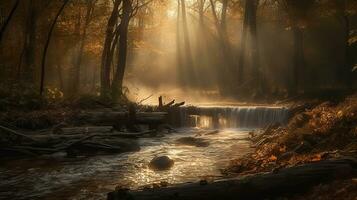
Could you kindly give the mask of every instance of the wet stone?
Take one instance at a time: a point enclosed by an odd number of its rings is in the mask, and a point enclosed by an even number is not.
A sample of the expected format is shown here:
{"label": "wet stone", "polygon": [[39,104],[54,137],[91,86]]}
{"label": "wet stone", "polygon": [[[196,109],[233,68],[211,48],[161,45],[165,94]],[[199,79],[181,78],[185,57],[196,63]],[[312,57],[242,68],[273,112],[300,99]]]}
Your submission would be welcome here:
{"label": "wet stone", "polygon": [[161,156],[153,158],[149,164],[149,168],[156,171],[168,170],[169,169],[174,165],[174,161],[172,159],[167,156]]}
{"label": "wet stone", "polygon": [[179,144],[192,146],[201,147],[205,147],[209,146],[210,143],[204,139],[200,138],[188,137],[183,137],[178,139],[175,141]]}

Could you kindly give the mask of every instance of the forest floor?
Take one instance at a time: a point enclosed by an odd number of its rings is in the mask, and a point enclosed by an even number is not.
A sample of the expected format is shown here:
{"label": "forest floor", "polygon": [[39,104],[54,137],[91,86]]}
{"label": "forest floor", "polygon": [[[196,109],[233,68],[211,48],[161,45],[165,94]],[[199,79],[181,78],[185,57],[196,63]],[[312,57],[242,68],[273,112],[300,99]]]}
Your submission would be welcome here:
{"label": "forest floor", "polygon": [[[241,158],[233,160],[228,168],[222,171],[227,176],[247,175],[265,172],[274,172],[284,168],[292,167],[298,165],[336,158],[348,157],[353,159],[357,158],[357,95],[351,95],[341,101],[335,102],[328,101],[322,102],[304,102],[304,106],[296,106],[296,113],[294,113],[286,126],[281,126],[277,124],[269,126],[261,133],[251,132],[250,137],[256,148],[254,153],[249,154]],[[291,199],[355,199],[357,196],[357,181],[356,177],[350,177],[350,179],[344,180],[337,180],[334,182],[316,186],[312,190],[301,196],[296,196]]]}

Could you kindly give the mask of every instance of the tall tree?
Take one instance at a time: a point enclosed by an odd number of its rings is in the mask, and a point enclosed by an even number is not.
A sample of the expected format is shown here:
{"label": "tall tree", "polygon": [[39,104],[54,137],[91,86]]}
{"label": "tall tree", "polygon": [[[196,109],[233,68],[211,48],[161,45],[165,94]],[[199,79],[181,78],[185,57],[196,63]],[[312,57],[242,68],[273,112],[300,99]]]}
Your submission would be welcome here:
{"label": "tall tree", "polygon": [[79,42],[77,54],[74,67],[73,82],[72,87],[73,85],[73,89],[72,93],[74,94],[78,94],[79,90],[80,82],[80,77],[81,67],[83,55],[84,48],[87,37],[87,30],[90,23],[91,22],[93,13],[97,0],[86,0],[85,3],[86,8],[86,12],[84,22],[82,29],[83,29],[81,34],[79,31]]}
{"label": "tall tree", "polygon": [[312,8],[314,4],[314,0],[298,0],[300,1],[292,0],[280,0],[280,3],[284,8],[286,10],[289,21],[289,24],[293,33],[293,43],[294,41],[293,48],[294,48],[293,53],[293,60],[292,77],[289,89],[289,94],[297,94],[300,88],[304,89],[305,81],[301,79],[303,79],[303,75],[305,71],[305,64],[304,49],[303,45],[304,37],[303,32],[305,27],[308,20],[308,15]]}
{"label": "tall tree", "polygon": [[6,28],[7,28],[9,23],[14,15],[15,12],[19,5],[20,1],[21,0],[16,0],[16,1],[10,12],[10,14],[8,16],[5,20],[1,28],[0,29],[0,45],[2,40],[3,35],[5,32]]}
{"label": "tall tree", "polygon": [[182,44],[181,27],[181,5],[180,0],[177,0],[177,6],[176,31],[176,50],[177,68],[179,76],[178,75],[180,84],[184,86],[186,82],[185,78],[186,78],[184,71],[183,62]]}
{"label": "tall tree", "polygon": [[251,61],[255,78],[255,86],[258,90],[258,93],[263,93],[264,91],[264,74],[262,68],[261,70],[260,59],[259,48],[257,28],[257,13],[259,2],[259,0],[251,0],[252,4],[250,8],[251,9],[249,18],[249,22],[251,41],[251,50],[252,58],[251,56],[252,61]]}
{"label": "tall tree", "polygon": [[226,0],[222,0],[222,4],[221,19],[221,26],[222,30],[227,37],[226,33],[227,35],[227,18],[228,2],[230,1]]}
{"label": "tall tree", "polygon": [[45,69],[47,53],[49,45],[51,40],[52,34],[58,19],[65,7],[69,1],[70,0],[64,0],[63,4],[62,5],[59,9],[50,27],[47,38],[45,44],[43,53],[42,57],[41,68],[41,72],[40,89],[40,93],[42,96],[44,88],[45,73]]}
{"label": "tall tree", "polygon": [[353,63],[351,63],[351,55],[350,50],[349,43],[351,28],[351,24],[350,15],[353,11],[352,10],[357,8],[357,2],[352,0],[330,0],[329,3],[331,4],[332,8],[335,12],[334,13],[337,19],[340,21],[343,28],[344,35],[343,36],[343,40],[342,40],[344,48],[344,64],[340,67],[337,68],[337,72],[336,73],[338,76],[340,81],[346,85],[346,86],[350,87],[352,83],[352,75],[351,70],[352,72]]}
{"label": "tall tree", "polygon": [[38,9],[38,2],[37,2],[33,0],[29,0],[27,5],[26,4],[27,11],[27,15],[25,27],[24,32],[25,37],[24,40],[24,48],[23,52],[24,56],[24,68],[22,73],[19,71],[22,75],[21,79],[26,81],[30,83],[33,83],[33,76],[35,65],[35,57],[36,49],[35,51],[36,41],[37,28],[38,14],[39,14]]}
{"label": "tall tree", "polygon": [[222,63],[222,68],[223,76],[220,76],[221,82],[221,92],[225,93],[229,93],[233,90],[230,88],[234,86],[230,84],[232,81],[231,71],[234,67],[234,64],[231,52],[231,49],[228,37],[227,28],[226,24],[228,4],[228,0],[222,0],[221,5],[222,5],[220,18],[217,11],[216,6],[216,1],[212,0],[210,0],[210,4],[212,15],[213,15],[214,23],[218,37],[218,44],[220,47],[223,64]]}
{"label": "tall tree", "polygon": [[128,33],[129,23],[132,16],[131,16],[133,11],[132,2],[123,0],[122,12],[122,16],[120,24],[120,37],[117,52],[118,52],[117,59],[118,61],[116,67],[116,71],[113,78],[112,89],[112,94],[114,99],[116,99],[122,95],[122,90],[124,75],[125,70],[126,66],[127,57],[128,41]]}
{"label": "tall tree", "polygon": [[[124,75],[126,66],[127,55],[128,41],[128,35],[130,20],[137,14],[138,10],[150,3],[153,0],[147,0],[146,2],[142,0],[115,0],[113,9],[108,21],[104,47],[103,46],[101,73],[101,96],[107,98],[111,98],[115,100],[122,95],[122,91]],[[110,85],[110,73],[111,65],[113,62],[113,57],[116,47],[117,49],[117,62],[115,71],[113,68],[113,81]]]}
{"label": "tall tree", "polygon": [[38,44],[38,36],[40,32],[38,27],[40,16],[48,7],[51,3],[51,1],[37,0],[27,0],[29,1],[24,1],[26,10],[24,11],[25,22],[23,30],[24,41],[23,44],[23,48],[20,55],[18,64],[17,75],[20,80],[32,84],[34,83],[34,74],[36,63],[35,57]]}
{"label": "tall tree", "polygon": [[246,47],[246,42],[249,24],[249,18],[250,14],[249,14],[251,6],[251,1],[247,0],[245,2],[245,3],[243,11],[244,12],[243,16],[243,20],[242,31],[240,42],[240,51],[238,61],[238,71],[237,69],[238,77],[238,86],[241,87],[242,83],[243,85],[244,69],[244,62]]}
{"label": "tall tree", "polygon": [[195,76],[193,68],[194,68],[192,54],[191,47],[191,43],[189,35],[188,26],[187,17],[186,0],[181,0],[181,13],[182,21],[183,39],[184,45],[183,49],[185,50],[184,58],[184,62],[185,66],[184,67],[188,70],[184,70],[189,73],[187,74],[185,75],[188,76],[190,80],[190,82],[195,82]]}
{"label": "tall tree", "polygon": [[107,25],[106,32],[103,49],[102,55],[101,68],[101,96],[107,98],[110,96],[110,89],[111,85],[110,80],[110,76],[111,66],[113,58],[113,52],[114,52],[113,48],[115,44],[113,46],[113,42],[116,32],[115,27],[118,21],[119,13],[119,8],[122,2],[122,0],[115,0],[114,3],[111,14],[108,20]]}
{"label": "tall tree", "polygon": [[257,31],[257,12],[259,4],[259,0],[246,0],[245,2],[243,20],[243,25],[241,41],[240,52],[238,63],[238,86],[241,87],[243,83],[244,77],[244,67],[246,55],[247,55],[246,48],[248,42],[247,37],[251,45],[251,55],[250,57],[253,71],[255,87],[257,88],[259,92],[263,92],[263,74],[260,63],[259,49]]}

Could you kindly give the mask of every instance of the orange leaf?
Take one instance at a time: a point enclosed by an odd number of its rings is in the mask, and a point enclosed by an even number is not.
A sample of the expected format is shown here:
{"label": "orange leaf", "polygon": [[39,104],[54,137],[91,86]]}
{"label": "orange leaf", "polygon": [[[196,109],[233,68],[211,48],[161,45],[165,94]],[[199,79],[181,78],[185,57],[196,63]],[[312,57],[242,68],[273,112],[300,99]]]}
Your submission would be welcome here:
{"label": "orange leaf", "polygon": [[272,156],[269,158],[269,161],[276,161],[277,159],[278,158],[274,155],[270,155]]}
{"label": "orange leaf", "polygon": [[315,157],[312,158],[312,161],[320,161],[321,159],[321,154],[317,154],[313,156]]}

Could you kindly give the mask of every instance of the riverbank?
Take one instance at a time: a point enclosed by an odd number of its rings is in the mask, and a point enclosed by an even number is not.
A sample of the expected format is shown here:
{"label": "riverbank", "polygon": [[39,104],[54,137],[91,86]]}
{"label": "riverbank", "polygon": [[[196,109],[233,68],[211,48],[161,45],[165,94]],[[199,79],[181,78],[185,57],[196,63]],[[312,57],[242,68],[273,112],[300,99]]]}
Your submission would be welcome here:
{"label": "riverbank", "polygon": [[105,154],[113,154],[139,150],[140,146],[136,139],[143,137],[162,137],[165,133],[170,133],[176,131],[169,124],[169,119],[168,114],[185,104],[185,102],[177,103],[173,100],[166,104],[163,103],[162,97],[159,98],[159,106],[141,105],[142,101],[135,103],[131,102],[125,98],[116,103],[103,101],[99,96],[83,96],[76,99],[69,99],[61,101],[52,102],[45,98],[41,97],[34,98],[37,106],[34,107],[31,102],[26,101],[24,107],[17,107],[7,101],[7,107],[0,112],[0,155],[7,158],[22,156],[30,156],[30,157],[60,153],[64,153],[68,156]]}
{"label": "riverbank", "polygon": [[[328,101],[319,103],[313,106],[308,106],[307,109],[301,109],[293,115],[286,126],[281,126],[278,124],[271,125],[261,132],[251,132],[250,137],[256,149],[254,153],[232,161],[227,169],[223,170],[223,173],[228,176],[239,176],[267,172],[275,172],[287,168],[299,165],[346,157],[357,159],[357,95],[352,95],[339,102],[334,102]],[[355,177],[349,177],[345,180],[332,182],[314,188],[309,192],[300,197],[295,198],[300,199],[319,197],[319,199],[354,199],[353,192],[348,192],[355,188],[357,183]],[[332,190],[327,189],[339,185],[336,189]],[[335,190],[339,187],[339,193]],[[320,196],[323,192],[327,192]]]}

